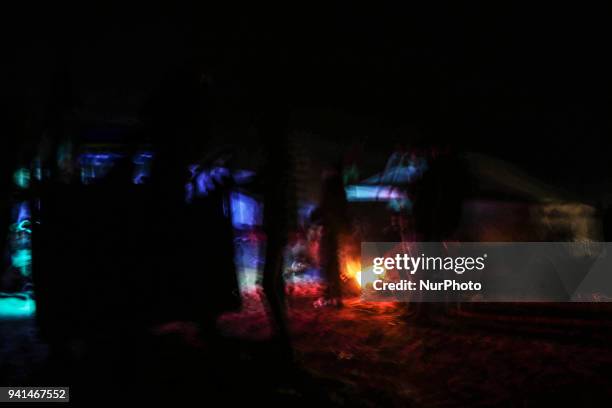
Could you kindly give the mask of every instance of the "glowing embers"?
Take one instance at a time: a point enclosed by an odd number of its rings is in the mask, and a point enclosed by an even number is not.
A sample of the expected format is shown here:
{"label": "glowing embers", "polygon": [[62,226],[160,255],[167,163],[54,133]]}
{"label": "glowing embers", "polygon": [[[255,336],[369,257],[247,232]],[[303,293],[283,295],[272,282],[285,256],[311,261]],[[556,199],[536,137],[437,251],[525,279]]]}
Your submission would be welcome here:
{"label": "glowing embers", "polygon": [[[342,246],[340,257],[341,257],[342,273],[342,280],[344,283],[346,293],[359,294],[365,289],[371,287],[374,281],[381,278],[372,273],[372,266],[362,267],[359,251],[354,246],[345,242]],[[365,271],[370,273],[361,273]]]}
{"label": "glowing embers", "polygon": [[350,259],[346,259],[344,262],[345,272],[346,277],[356,284],[361,288],[361,276],[362,278],[361,269],[361,265],[359,259],[355,258]]}
{"label": "glowing embers", "polygon": [[376,280],[381,278],[380,275],[376,275],[371,272],[372,267],[372,266],[365,268],[365,270],[371,273],[362,274],[361,264],[358,258],[353,260],[345,261],[346,275],[350,277],[350,282],[355,285],[361,290],[369,288],[373,285]]}

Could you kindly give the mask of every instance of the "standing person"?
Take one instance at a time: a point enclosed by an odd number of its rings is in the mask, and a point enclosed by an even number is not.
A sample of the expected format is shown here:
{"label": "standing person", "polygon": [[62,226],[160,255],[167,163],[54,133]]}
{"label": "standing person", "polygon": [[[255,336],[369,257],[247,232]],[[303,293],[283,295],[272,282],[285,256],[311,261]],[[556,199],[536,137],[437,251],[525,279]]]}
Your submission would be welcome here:
{"label": "standing person", "polygon": [[[422,242],[442,242],[456,239],[461,220],[463,204],[469,191],[470,185],[469,171],[467,164],[460,154],[450,151],[435,158],[419,182],[414,209],[414,218],[417,237]],[[431,303],[419,302],[411,315],[416,321],[431,324],[439,314],[446,313],[450,305],[445,303]],[[445,256],[442,247],[440,256]],[[440,278],[432,275],[432,279]]]}
{"label": "standing person", "polygon": [[342,178],[342,173],[339,167],[328,170],[324,175],[321,197],[320,212],[320,216],[322,227],[321,245],[320,250],[321,268],[326,281],[325,300],[331,304],[338,307],[342,307],[341,279],[340,248],[340,236],[348,231],[347,199]]}
{"label": "standing person", "polygon": [[212,163],[204,163],[195,176],[193,182],[193,194],[185,210],[185,230],[181,246],[185,254],[181,259],[185,269],[190,269],[190,284],[184,288],[190,318],[200,323],[202,329],[214,339],[216,319],[223,313],[240,309],[241,301],[235,264],[234,235],[231,213],[231,190],[235,185],[230,169],[228,158],[218,157]]}
{"label": "standing person", "polygon": [[151,240],[149,256],[155,283],[151,285],[161,301],[156,303],[156,317],[158,321],[186,320],[192,317],[190,299],[186,299],[182,294],[185,288],[192,288],[200,278],[192,262],[199,254],[185,250],[185,244],[204,246],[203,242],[192,242],[204,238],[200,231],[195,231],[186,197],[186,185],[192,178],[188,167],[201,159],[202,147],[207,139],[208,99],[208,82],[202,73],[201,64],[195,60],[189,60],[176,65],[166,73],[145,105],[143,115],[145,131],[151,142],[155,156],[151,170],[150,189],[154,201],[143,210],[151,221],[148,227],[156,238]]}
{"label": "standing person", "polygon": [[262,281],[262,288],[270,310],[270,314],[275,326],[275,334],[281,348],[282,353],[288,356],[292,354],[287,323],[285,284],[283,273],[284,263],[284,252],[288,242],[289,233],[297,227],[297,209],[295,189],[293,178],[293,160],[285,127],[283,122],[274,119],[266,114],[262,123],[263,142],[266,156],[262,177],[264,209],[263,220],[263,229],[266,236],[265,259]]}

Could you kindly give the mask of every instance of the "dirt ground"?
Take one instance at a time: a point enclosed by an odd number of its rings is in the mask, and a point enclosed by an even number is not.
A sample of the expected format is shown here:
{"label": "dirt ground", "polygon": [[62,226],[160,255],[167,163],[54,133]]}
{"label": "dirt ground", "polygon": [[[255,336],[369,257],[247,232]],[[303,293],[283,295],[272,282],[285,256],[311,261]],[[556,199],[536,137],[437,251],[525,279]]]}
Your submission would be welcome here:
{"label": "dirt ground", "polygon": [[[290,299],[290,319],[296,364],[291,366],[276,359],[274,345],[268,341],[270,330],[266,313],[257,293],[244,293],[245,303],[242,312],[223,315],[218,324],[226,343],[219,349],[202,336],[193,324],[174,321],[155,331],[156,342],[155,351],[147,357],[146,367],[158,367],[152,371],[157,387],[168,389],[170,401],[185,383],[206,389],[223,389],[231,402],[246,399],[297,406],[345,406],[452,407],[507,406],[525,407],[582,405],[608,402],[612,396],[612,351],[607,322],[576,320],[561,325],[553,319],[526,320],[513,318],[511,313],[500,320],[500,312],[494,316],[465,314],[455,316],[435,310],[418,319],[411,315],[406,307],[392,303],[366,303],[357,298],[346,300],[344,308],[314,306],[320,290],[312,283],[295,289]],[[33,319],[14,319],[0,322],[0,375],[6,385],[27,385],[47,380],[52,376],[45,343],[38,340]],[[72,386],[78,396],[79,384],[87,383],[87,377],[79,374]],[[133,375],[141,377],[148,371],[139,361]],[[115,364],[112,373],[126,371]]]}
{"label": "dirt ground", "polygon": [[[366,303],[357,298],[346,300],[344,309],[313,307],[317,289],[302,289],[293,299],[291,314],[293,338],[299,361],[312,375],[338,381],[369,404],[434,407],[453,406],[543,406],[608,401],[612,394],[612,348],[609,325],[595,321],[589,326],[576,319],[565,326],[553,318],[530,319],[482,315],[464,313],[460,316],[449,316],[439,310],[428,313],[426,318],[415,319],[403,305],[392,303]],[[263,339],[267,334],[266,318],[257,296],[248,298],[243,313],[225,316],[221,322],[222,329],[233,335]]]}

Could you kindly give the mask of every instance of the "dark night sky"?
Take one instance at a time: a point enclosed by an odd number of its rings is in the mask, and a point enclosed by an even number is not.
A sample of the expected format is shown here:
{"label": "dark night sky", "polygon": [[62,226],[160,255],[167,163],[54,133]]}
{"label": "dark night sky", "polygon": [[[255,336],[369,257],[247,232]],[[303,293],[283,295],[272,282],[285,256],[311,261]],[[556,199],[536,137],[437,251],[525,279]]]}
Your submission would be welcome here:
{"label": "dark night sky", "polygon": [[[18,10],[3,13],[3,37],[10,45],[4,49],[10,63],[4,79],[11,95],[25,99],[27,105],[42,107],[58,77],[67,76],[72,90],[71,104],[78,109],[97,112],[110,116],[135,116],[165,72],[193,60],[206,67],[215,82],[217,103],[228,111],[248,111],[268,98],[296,110],[307,108],[341,112],[343,117],[368,118],[374,134],[379,128],[414,128],[429,141],[449,141],[463,149],[481,151],[515,162],[533,174],[578,191],[597,192],[610,184],[609,148],[606,140],[610,132],[610,65],[607,57],[608,11],[583,4],[536,6],[531,3],[495,2],[468,5],[397,1],[377,2],[361,7],[348,2],[330,3],[316,8],[311,4],[282,9],[258,5],[194,3],[184,7],[128,7],[124,4],[61,6],[56,2],[42,10],[24,2]],[[334,137],[352,138],[351,132],[338,132]]]}

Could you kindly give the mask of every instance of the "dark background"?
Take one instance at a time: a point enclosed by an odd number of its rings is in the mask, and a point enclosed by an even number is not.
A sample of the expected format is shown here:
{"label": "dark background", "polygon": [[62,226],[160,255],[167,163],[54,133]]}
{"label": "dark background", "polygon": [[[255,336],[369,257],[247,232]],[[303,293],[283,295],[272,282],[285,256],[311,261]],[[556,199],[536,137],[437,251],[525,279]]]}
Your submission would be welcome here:
{"label": "dark background", "polygon": [[[450,143],[464,150],[479,151],[514,162],[534,176],[554,184],[592,202],[603,203],[610,184],[608,135],[610,130],[609,111],[608,10],[581,2],[572,5],[496,2],[462,4],[430,2],[370,2],[364,6],[348,2],[307,3],[281,7],[250,4],[198,1],[180,5],[171,2],[165,6],[85,3],[75,4],[20,2],[4,9],[1,19],[3,50],[2,96],[8,105],[20,107],[36,126],[44,126],[44,119],[54,109],[75,111],[82,117],[125,123],[139,119],[146,101],[167,73],[179,67],[199,66],[214,84],[213,115],[218,123],[231,125],[262,104],[274,104],[293,112],[313,110],[327,112],[316,120],[307,115],[297,120],[323,137],[348,140],[366,136],[391,145],[405,133],[425,145]],[[337,121],[354,125],[333,126]],[[2,113],[13,117],[15,110]]]}

